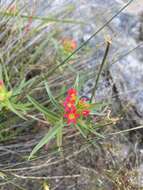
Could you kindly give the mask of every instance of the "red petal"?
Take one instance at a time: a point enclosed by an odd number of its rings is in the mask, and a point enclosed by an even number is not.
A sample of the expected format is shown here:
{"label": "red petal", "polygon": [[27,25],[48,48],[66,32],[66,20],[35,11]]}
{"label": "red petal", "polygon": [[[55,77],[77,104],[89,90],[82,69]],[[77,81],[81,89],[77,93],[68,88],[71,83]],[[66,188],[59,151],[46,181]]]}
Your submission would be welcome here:
{"label": "red petal", "polygon": [[4,83],[3,80],[0,80],[0,85],[1,87]]}

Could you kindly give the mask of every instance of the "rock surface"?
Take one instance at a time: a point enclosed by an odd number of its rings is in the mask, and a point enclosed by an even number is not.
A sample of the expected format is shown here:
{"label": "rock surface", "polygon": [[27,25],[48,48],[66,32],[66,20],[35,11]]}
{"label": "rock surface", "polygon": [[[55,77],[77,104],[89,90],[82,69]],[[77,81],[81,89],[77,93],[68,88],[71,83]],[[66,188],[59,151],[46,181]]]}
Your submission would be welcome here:
{"label": "rock surface", "polygon": [[[126,105],[128,107],[130,118],[130,120],[134,121],[138,124],[143,124],[143,86],[142,88],[143,80],[143,70],[142,59],[143,45],[141,41],[142,39],[142,21],[141,16],[134,14],[141,11],[136,7],[142,7],[142,1],[136,1],[136,3],[131,4],[127,9],[127,10],[122,13],[112,21],[104,31],[106,34],[110,34],[112,41],[112,45],[108,59],[110,63],[108,68],[112,82],[109,86],[105,79],[100,83],[98,91],[96,96],[100,98],[105,98],[112,99],[112,95],[117,95],[123,108],[126,109]],[[112,10],[109,14],[108,10],[106,17],[103,13],[102,18],[100,18],[100,22],[95,23],[92,19],[91,21],[94,28],[98,28],[100,26],[111,17],[118,10],[121,5],[124,5],[124,3],[120,1],[114,2],[114,4],[110,1],[112,5]],[[94,62],[94,66],[97,62],[101,63],[104,52],[105,47],[101,48],[94,53],[98,56],[93,56]],[[98,14],[96,10],[97,6],[100,10],[106,10],[106,5],[109,6],[109,3],[105,1],[103,7],[98,1],[94,1],[94,5],[95,11],[90,11],[90,16],[96,12],[95,19]],[[103,32],[99,33],[91,43],[93,47],[94,44],[103,42]],[[90,97],[90,90],[93,85],[93,80],[90,80],[87,84],[86,89],[85,87],[84,95],[88,94]],[[92,29],[87,32],[86,34],[86,30],[82,35],[84,39],[86,35],[90,36]],[[116,88],[118,93],[114,94],[110,85],[114,85]],[[140,47],[131,52],[130,51],[139,45],[140,43]],[[93,3],[89,8],[89,9],[93,8]],[[86,14],[86,19],[88,16]],[[130,53],[126,55],[129,51]]]}

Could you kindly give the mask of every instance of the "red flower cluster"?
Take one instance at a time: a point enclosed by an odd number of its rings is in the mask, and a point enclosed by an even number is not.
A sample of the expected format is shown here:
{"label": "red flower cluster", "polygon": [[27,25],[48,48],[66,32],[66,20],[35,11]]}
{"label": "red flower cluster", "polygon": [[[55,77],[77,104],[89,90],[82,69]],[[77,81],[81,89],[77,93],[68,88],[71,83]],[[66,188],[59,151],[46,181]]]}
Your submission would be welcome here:
{"label": "red flower cluster", "polygon": [[0,80],[0,90],[1,92],[4,87],[4,83],[3,80]]}
{"label": "red flower cluster", "polygon": [[74,51],[77,47],[77,42],[75,40],[71,39],[64,39],[62,45],[63,43],[64,50],[68,52],[70,52]]}
{"label": "red flower cluster", "polygon": [[81,111],[83,116],[88,116],[90,113],[90,109],[89,111],[90,105],[91,104],[87,103],[88,99],[87,98],[83,98],[79,100],[78,105],[78,106]]}
{"label": "red flower cluster", "polygon": [[64,104],[65,112],[64,116],[67,120],[67,123],[70,124],[72,123],[75,124],[77,123],[77,119],[81,116],[88,116],[90,112],[89,108],[89,104],[87,103],[85,99],[82,99],[78,101],[78,98],[76,89],[72,88],[68,90],[68,94],[65,100],[63,106]]}
{"label": "red flower cluster", "polygon": [[3,101],[5,98],[5,89],[3,80],[0,80],[0,101]]}
{"label": "red flower cluster", "polygon": [[0,87],[4,85],[4,84],[3,80],[0,80]]}
{"label": "red flower cluster", "polygon": [[79,119],[79,114],[77,112],[75,102],[76,104],[76,100],[77,92],[74,88],[72,88],[68,90],[68,94],[64,102],[65,112],[65,113],[64,117],[67,118],[67,123],[69,124],[73,123],[76,124],[76,121],[78,117]]}
{"label": "red flower cluster", "polygon": [[90,110],[83,110],[82,112],[83,116],[88,116],[90,114]]}

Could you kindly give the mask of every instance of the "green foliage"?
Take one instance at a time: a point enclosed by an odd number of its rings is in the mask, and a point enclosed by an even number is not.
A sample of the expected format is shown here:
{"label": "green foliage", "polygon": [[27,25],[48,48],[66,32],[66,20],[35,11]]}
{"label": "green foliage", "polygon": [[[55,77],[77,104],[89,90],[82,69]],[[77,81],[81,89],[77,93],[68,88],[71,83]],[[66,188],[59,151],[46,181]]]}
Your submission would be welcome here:
{"label": "green foliage", "polygon": [[[48,94],[48,97],[54,111],[49,110],[48,107],[46,107],[37,102],[36,100],[29,96],[27,96],[28,99],[38,111],[42,113],[47,122],[47,125],[49,125],[49,130],[48,132],[42,139],[34,148],[29,157],[30,160],[36,152],[45,145],[49,143],[51,140],[56,138],[57,140],[57,145],[59,148],[62,146],[63,130],[65,129],[63,128],[68,126],[66,119],[64,117],[64,112],[65,114],[64,108],[54,97],[52,94],[47,82],[45,82],[45,87]],[[98,123],[97,122],[95,126],[92,122],[92,117],[95,115],[100,118],[103,116],[99,116],[97,113],[103,109],[104,106],[105,108],[105,104],[99,102],[97,103],[90,103],[90,107],[93,112],[91,110],[91,117],[90,115],[86,118],[82,117],[77,119],[77,123],[75,124],[76,125],[72,124],[69,126],[73,127],[79,131],[82,136],[86,139],[87,139],[89,135],[95,135],[100,138],[104,138],[104,136],[98,132],[96,131],[98,127]],[[78,91],[79,84],[77,83],[80,83],[79,76],[78,76],[74,85],[74,86]],[[104,120],[106,124],[107,122],[104,115]],[[96,109],[96,113],[95,111]]]}
{"label": "green foliage", "polygon": [[[27,83],[24,81],[22,81],[18,87],[13,89],[7,90],[7,83],[4,82],[2,77],[1,80],[2,84],[3,83],[0,88],[0,111],[1,111],[5,110],[10,111],[14,113],[18,116],[23,119],[26,119],[26,117],[24,116],[29,109],[29,105],[31,105],[28,103],[23,103],[19,100],[19,96],[24,92],[22,91],[25,86],[27,86]],[[2,73],[2,71],[0,72]],[[1,74],[1,78],[2,76]],[[5,76],[4,78],[6,78]]]}
{"label": "green foliage", "polygon": [[49,141],[55,137],[55,135],[57,135],[57,139],[58,143],[61,143],[61,135],[60,137],[61,133],[60,132],[63,126],[63,123],[60,121],[54,124],[56,125],[50,129],[49,130],[49,131],[45,136],[35,147],[32,151],[29,157],[29,159],[42,147],[46,144],[50,142]]}
{"label": "green foliage", "polygon": [[[1,71],[0,69],[1,78],[4,82],[4,88],[3,95],[4,99],[0,103],[1,114],[4,115],[11,112],[23,120],[30,118],[34,120],[38,120],[37,111],[35,114],[35,108],[41,114],[43,115],[44,121],[48,125],[49,130],[45,137],[38,143],[31,153],[29,158],[32,158],[35,153],[46,144],[48,144],[51,140],[56,138],[58,148],[62,146],[64,130],[69,124],[65,116],[65,109],[63,105],[63,102],[65,98],[65,91],[72,82],[73,78],[77,75],[75,84],[73,86],[79,93],[85,77],[79,77],[79,71],[76,69],[74,61],[79,57],[79,50],[85,47],[89,41],[109,23],[108,22],[91,36],[84,43],[80,44],[70,37],[64,39],[59,29],[57,24],[77,24],[82,25],[86,23],[69,19],[61,19],[56,16],[59,14],[48,15],[48,17],[40,17],[40,16],[24,14],[19,8],[19,4],[16,2],[16,7],[13,9],[0,10],[0,17],[4,19],[5,23],[0,30],[5,31],[6,26],[9,32],[3,42],[3,47],[9,47],[9,42],[11,47],[10,51],[2,52],[0,59]],[[101,138],[105,137],[96,131],[102,124],[101,119],[105,125],[107,119],[103,119],[101,113],[103,108],[102,103],[92,103],[92,100],[90,103],[90,114],[87,118],[81,114],[76,123],[69,126],[80,132],[80,133],[86,140],[89,135],[95,135]],[[52,93],[50,89],[51,85],[58,88],[57,92],[61,88],[61,94],[55,97],[56,90]],[[76,104],[79,112],[83,112],[83,108],[78,105],[81,97],[77,97]],[[95,87],[92,95],[94,95],[102,68],[101,68],[97,76]],[[71,13],[74,7],[68,7],[63,13]],[[100,118],[99,123],[94,124],[93,120],[95,116]],[[41,61],[44,55],[45,56],[45,49],[48,53],[48,57],[45,57],[46,63]],[[6,22],[10,19],[14,24],[13,28]],[[49,30],[48,25],[50,24],[55,26],[53,30]],[[48,96],[45,101],[46,96],[42,97],[42,93],[46,91]],[[103,59],[101,66],[104,66],[107,54]],[[27,75],[31,72],[36,70],[36,74],[30,74],[30,77]],[[37,23],[35,27],[31,27],[32,23]],[[11,41],[11,39],[16,39],[16,42]],[[47,28],[49,32],[45,32],[45,28]],[[59,87],[59,82],[63,81]],[[69,78],[70,74],[73,77]],[[112,21],[114,17],[109,20]],[[66,72],[66,78],[64,75]]]}

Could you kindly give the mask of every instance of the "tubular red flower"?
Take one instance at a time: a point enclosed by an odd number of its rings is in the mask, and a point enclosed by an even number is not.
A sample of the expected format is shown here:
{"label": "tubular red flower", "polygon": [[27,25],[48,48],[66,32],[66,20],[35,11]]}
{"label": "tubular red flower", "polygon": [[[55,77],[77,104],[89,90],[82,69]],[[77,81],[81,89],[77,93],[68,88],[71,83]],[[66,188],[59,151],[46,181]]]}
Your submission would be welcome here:
{"label": "tubular red flower", "polygon": [[77,42],[75,40],[71,40],[71,47],[74,51],[77,47]]}
{"label": "tubular red flower", "polygon": [[78,106],[81,107],[83,109],[88,109],[90,106],[90,104],[85,101],[81,99],[80,101],[79,99]]}
{"label": "tubular red flower", "polygon": [[77,90],[73,88],[70,88],[68,91],[68,95],[71,96],[77,95]]}
{"label": "tubular red flower", "polygon": [[82,113],[83,116],[88,116],[90,114],[90,110],[83,110]]}
{"label": "tubular red flower", "polygon": [[76,110],[76,108],[74,104],[71,104],[70,102],[66,104],[68,105],[65,106],[65,112],[71,111],[72,109],[72,111]]}
{"label": "tubular red flower", "polygon": [[66,98],[63,104],[65,108],[66,107],[70,107],[75,104],[75,100],[74,100],[70,97],[69,96],[67,97]]}
{"label": "tubular red flower", "polygon": [[64,115],[65,118],[67,118],[67,124],[72,124],[70,123],[76,124],[77,122],[77,117],[78,119],[80,115],[76,113],[76,110],[73,110]]}
{"label": "tubular red flower", "polygon": [[75,102],[75,98],[74,100],[72,96],[67,96],[64,102],[65,104],[70,102],[70,103],[74,104]]}
{"label": "tubular red flower", "polygon": [[3,86],[4,84],[3,80],[0,80],[0,86]]}
{"label": "tubular red flower", "polygon": [[3,80],[0,80],[0,90],[1,92],[4,88],[4,84]]}
{"label": "tubular red flower", "polygon": [[69,96],[70,100],[75,102],[77,97],[76,95],[72,94]]}
{"label": "tubular red flower", "polygon": [[73,39],[64,39],[62,45],[63,43],[64,50],[68,52],[70,52],[74,51],[77,47],[77,42]]}
{"label": "tubular red flower", "polygon": [[77,118],[79,118],[81,116],[87,117],[90,113],[89,107],[90,109],[90,105],[87,101],[87,99],[83,98],[82,97],[79,101],[78,98],[76,89],[72,88],[70,88],[67,93],[67,96],[63,104],[64,108],[65,115],[63,116],[67,119],[67,123],[69,124],[74,123],[72,124],[76,124],[77,120]]}

